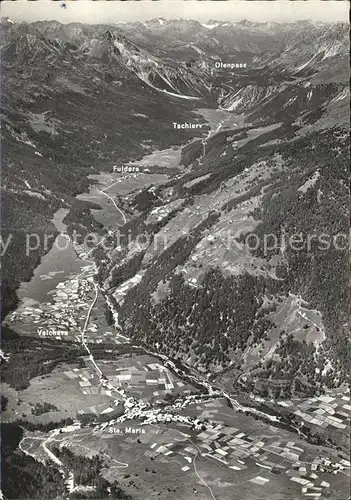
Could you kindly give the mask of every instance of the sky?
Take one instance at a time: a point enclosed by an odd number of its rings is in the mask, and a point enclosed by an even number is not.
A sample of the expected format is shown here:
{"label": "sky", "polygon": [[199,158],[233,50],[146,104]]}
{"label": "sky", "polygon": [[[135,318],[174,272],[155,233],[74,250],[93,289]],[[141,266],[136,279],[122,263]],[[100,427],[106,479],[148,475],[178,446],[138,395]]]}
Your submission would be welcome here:
{"label": "sky", "polygon": [[[47,0],[30,1],[26,0],[3,0],[1,4],[1,17],[8,17],[17,22],[23,21],[28,22],[40,20],[55,20],[62,23],[81,22],[90,24],[109,23],[119,21],[142,21],[158,17],[162,17],[166,19],[193,19],[204,23],[210,19],[229,21],[239,21],[245,19],[257,22],[264,22],[268,21],[283,22],[295,21],[308,19],[313,21],[332,22],[343,21],[348,23],[349,2],[345,0],[319,0],[295,1],[287,0],[265,1],[230,0],[226,1],[168,0],[152,1],[148,0],[136,1],[123,1],[61,0],[57,1]],[[62,4],[66,5],[65,9]]]}

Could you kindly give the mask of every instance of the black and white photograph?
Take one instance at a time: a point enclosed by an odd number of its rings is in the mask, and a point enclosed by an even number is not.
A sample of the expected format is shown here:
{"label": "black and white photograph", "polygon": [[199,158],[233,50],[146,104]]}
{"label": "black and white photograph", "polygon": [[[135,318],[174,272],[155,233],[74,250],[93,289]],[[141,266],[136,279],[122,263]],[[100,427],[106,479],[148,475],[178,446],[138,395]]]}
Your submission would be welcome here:
{"label": "black and white photograph", "polygon": [[350,500],[350,415],[349,243],[350,213],[349,170],[350,123],[349,2],[343,1],[162,0],[158,1],[4,0],[1,6],[0,36],[1,76],[1,481],[0,500]]}

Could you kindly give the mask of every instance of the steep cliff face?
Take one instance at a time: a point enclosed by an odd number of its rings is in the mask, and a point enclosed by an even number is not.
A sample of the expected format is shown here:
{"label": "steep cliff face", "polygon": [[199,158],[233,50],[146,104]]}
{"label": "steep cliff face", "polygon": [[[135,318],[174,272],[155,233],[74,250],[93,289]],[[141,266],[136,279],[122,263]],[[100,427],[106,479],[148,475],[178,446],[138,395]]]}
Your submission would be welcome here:
{"label": "steep cliff face", "polygon": [[249,84],[249,85],[239,87],[239,89],[234,90],[220,98],[220,106],[230,111],[240,112],[245,111],[249,111],[260,104],[264,104],[269,100],[287,88],[287,84],[275,85],[261,86]]}

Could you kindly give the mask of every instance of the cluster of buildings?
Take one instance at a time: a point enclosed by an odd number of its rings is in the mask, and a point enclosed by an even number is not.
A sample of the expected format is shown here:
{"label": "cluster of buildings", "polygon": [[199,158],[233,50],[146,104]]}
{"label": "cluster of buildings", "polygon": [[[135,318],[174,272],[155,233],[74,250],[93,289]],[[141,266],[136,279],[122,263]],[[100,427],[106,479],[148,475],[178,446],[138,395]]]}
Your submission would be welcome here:
{"label": "cluster of buildings", "polygon": [[92,284],[93,278],[89,277],[83,280],[74,279],[59,283],[52,294],[53,302],[43,303],[39,305],[26,302],[10,315],[9,319],[10,323],[21,322],[36,325],[39,333],[44,330],[48,330],[56,332],[58,338],[77,329],[78,325],[85,320],[90,301],[87,297],[88,293],[93,290]]}
{"label": "cluster of buildings", "polygon": [[[95,294],[93,283],[94,279],[91,272],[79,278],[70,279],[57,284],[56,288],[47,293],[52,297],[52,302],[40,303],[30,299],[25,301],[13,312],[9,316],[7,320],[14,326],[25,326],[31,334],[36,333],[42,337],[49,337],[59,339],[64,338],[81,342],[81,331],[85,322],[89,309]],[[113,343],[120,344],[126,342],[126,338],[121,339],[121,336],[115,332],[113,328],[104,323],[102,328],[91,316],[85,332],[85,338],[87,343],[94,343],[98,344],[107,343]]]}
{"label": "cluster of buildings", "polygon": [[[167,424],[174,423],[182,424],[184,425],[193,427],[197,431],[201,430],[205,424],[198,419],[193,419],[192,417],[171,413],[165,412],[161,410],[150,410],[147,415],[144,413],[145,420],[143,422],[145,425],[167,423]],[[211,425],[210,423],[206,425]]]}
{"label": "cluster of buildings", "polygon": [[[207,427],[212,428],[214,424],[210,422],[205,423],[199,419],[171,412],[172,411],[162,408],[152,408],[148,402],[141,399],[137,399],[132,397],[127,397],[124,401],[124,414],[117,418],[103,424],[95,428],[96,431],[101,431],[117,425],[132,420],[137,420],[141,421],[143,426],[147,425],[167,423],[166,424],[176,423],[191,427],[195,430],[199,431]],[[176,405],[172,405],[172,409],[181,408],[185,406],[187,402],[180,403],[179,401]],[[189,396],[188,402],[193,402],[195,397],[196,396]],[[115,404],[119,405],[119,400],[115,400]]]}

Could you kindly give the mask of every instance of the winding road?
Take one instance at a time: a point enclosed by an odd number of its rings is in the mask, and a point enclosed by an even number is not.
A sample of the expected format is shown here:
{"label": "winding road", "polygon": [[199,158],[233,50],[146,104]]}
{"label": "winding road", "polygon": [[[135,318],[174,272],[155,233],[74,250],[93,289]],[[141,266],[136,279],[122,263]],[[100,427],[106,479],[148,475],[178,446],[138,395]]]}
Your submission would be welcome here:
{"label": "winding road", "polygon": [[108,189],[117,183],[115,183],[102,190],[98,190],[109,199],[110,199],[118,212],[122,215],[124,224],[125,224],[128,222],[124,213],[117,205],[112,197],[105,192]]}

